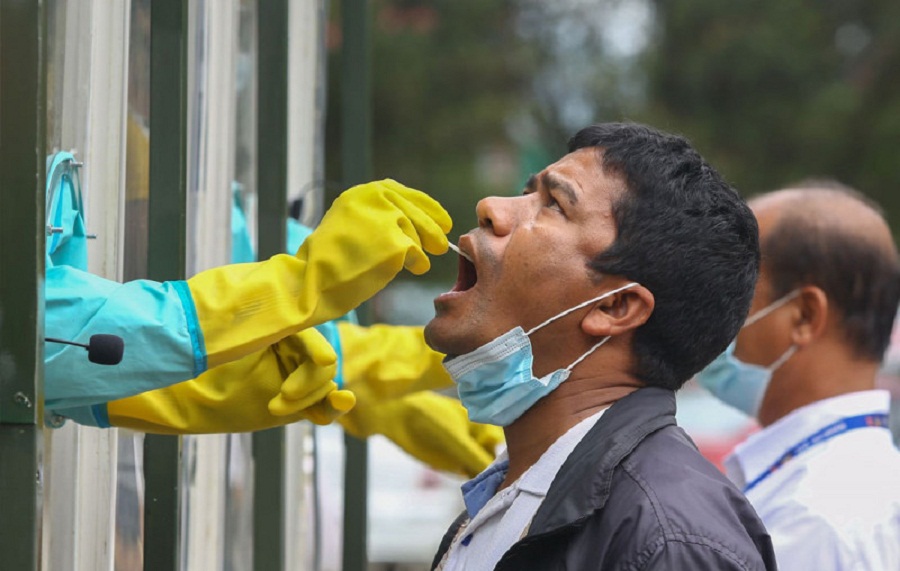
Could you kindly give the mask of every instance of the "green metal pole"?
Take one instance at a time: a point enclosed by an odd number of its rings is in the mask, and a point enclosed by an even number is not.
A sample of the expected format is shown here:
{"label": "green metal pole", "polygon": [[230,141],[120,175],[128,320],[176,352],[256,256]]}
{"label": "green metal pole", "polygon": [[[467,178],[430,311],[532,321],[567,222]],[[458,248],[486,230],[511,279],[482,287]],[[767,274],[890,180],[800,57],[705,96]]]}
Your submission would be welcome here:
{"label": "green metal pole", "polygon": [[[341,58],[341,79],[342,103],[341,114],[343,187],[347,188],[371,179],[371,133],[370,122],[371,108],[369,55],[371,51],[370,17],[367,0],[345,0],[342,5],[342,30],[343,46]],[[345,464],[343,566],[343,571],[365,571],[367,567],[367,475],[368,453],[367,443],[345,434],[346,459]]]}
{"label": "green metal pole", "polygon": [[27,571],[39,569],[42,487],[40,478],[42,446],[41,420],[43,412],[42,367],[43,355],[43,287],[45,234],[46,106],[46,16],[44,3],[20,0],[0,2],[0,185],[0,512],[0,551],[3,568]]}
{"label": "green metal pole", "polygon": [[[150,106],[150,141],[148,278],[159,281],[182,279],[185,274],[186,229],[187,39],[188,16],[186,0],[155,0],[151,7]],[[179,543],[181,523],[179,480],[181,452],[181,438],[174,436],[146,435],[144,443],[145,501],[144,512],[144,569],[159,571],[177,570],[179,566]]]}
{"label": "green metal pole", "polygon": [[[288,151],[288,0],[260,0],[258,4],[258,35],[257,138],[258,240],[259,260],[284,252],[286,237]],[[254,571],[283,571],[285,563],[285,511],[284,507],[285,485],[285,429],[280,427],[253,433],[254,481],[254,522],[253,553]]]}

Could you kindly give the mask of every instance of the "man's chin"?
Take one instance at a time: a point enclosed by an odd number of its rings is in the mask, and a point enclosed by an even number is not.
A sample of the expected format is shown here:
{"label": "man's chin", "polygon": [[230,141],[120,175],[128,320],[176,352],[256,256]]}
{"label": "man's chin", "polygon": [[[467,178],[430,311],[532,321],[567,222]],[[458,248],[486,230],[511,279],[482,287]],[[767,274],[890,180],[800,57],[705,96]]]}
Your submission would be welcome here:
{"label": "man's chin", "polygon": [[444,319],[438,316],[431,320],[424,328],[424,335],[426,344],[434,350],[451,356],[462,354],[469,351],[468,346],[471,342],[458,328],[453,326],[450,320]]}
{"label": "man's chin", "polygon": [[443,349],[442,336],[440,333],[440,326],[441,325],[434,323],[440,319],[436,317],[424,326],[424,335],[426,344],[434,350],[445,354],[448,352]]}

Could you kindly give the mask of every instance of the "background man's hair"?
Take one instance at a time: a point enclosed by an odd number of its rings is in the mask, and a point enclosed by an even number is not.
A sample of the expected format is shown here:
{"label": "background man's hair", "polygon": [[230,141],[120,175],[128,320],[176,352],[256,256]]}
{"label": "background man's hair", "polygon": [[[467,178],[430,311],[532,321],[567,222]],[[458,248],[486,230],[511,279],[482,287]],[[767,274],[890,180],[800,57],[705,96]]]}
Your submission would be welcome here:
{"label": "background man's hair", "polygon": [[881,361],[889,343],[900,296],[900,266],[895,249],[887,247],[865,233],[837,224],[830,224],[802,207],[810,198],[827,199],[828,195],[858,201],[883,219],[883,213],[878,205],[854,189],[831,179],[806,179],[787,188],[801,191],[792,206],[784,209],[761,244],[774,298],[779,297],[802,285],[814,285],[825,291],[831,307],[835,308],[846,343],[863,359]]}
{"label": "background man's hair", "polygon": [[618,234],[613,244],[594,258],[589,267],[597,273],[623,276],[647,287],[655,296],[655,308],[647,322],[634,335],[635,374],[648,385],[676,389],[723,351],[735,337],[748,313],[759,270],[758,228],[753,213],[732,187],[692,148],[686,139],[636,124],[609,123],[583,128],[569,142],[569,152],[594,146],[603,172],[619,177],[627,188],[616,199],[613,209]]}

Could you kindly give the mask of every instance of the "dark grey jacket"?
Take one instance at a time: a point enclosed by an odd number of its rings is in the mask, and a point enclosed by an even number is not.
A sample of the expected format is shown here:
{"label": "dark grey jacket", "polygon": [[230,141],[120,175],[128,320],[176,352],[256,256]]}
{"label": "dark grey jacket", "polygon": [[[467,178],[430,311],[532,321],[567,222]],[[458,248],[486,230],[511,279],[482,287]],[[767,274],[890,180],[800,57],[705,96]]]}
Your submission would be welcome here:
{"label": "dark grey jacket", "polygon": [[[775,570],[776,566],[770,537],[748,501],[718,470],[701,456],[693,443],[675,421],[675,397],[673,391],[645,387],[614,403],[573,451],[556,476],[525,537],[511,547],[497,565],[496,570],[616,570],[711,570],[720,571]],[[432,567],[440,562],[465,518],[462,514],[444,537]]]}

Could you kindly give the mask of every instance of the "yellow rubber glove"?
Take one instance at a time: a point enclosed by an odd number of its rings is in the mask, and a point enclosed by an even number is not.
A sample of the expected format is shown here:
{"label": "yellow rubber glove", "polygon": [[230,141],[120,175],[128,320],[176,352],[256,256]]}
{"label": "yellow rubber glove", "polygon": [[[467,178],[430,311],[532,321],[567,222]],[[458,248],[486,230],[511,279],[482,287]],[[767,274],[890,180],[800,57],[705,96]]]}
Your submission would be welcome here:
{"label": "yellow rubber glove", "polygon": [[384,325],[364,327],[350,323],[342,322],[337,324],[341,341],[344,383],[357,397],[356,407],[337,421],[349,432],[360,438],[382,433],[411,455],[438,469],[473,476],[479,473],[494,459],[496,445],[503,441],[503,432],[499,427],[473,423],[468,418],[467,412],[457,400],[426,390],[448,387],[454,384],[442,365],[443,355],[426,346],[422,328]]}
{"label": "yellow rubber glove", "polygon": [[[311,328],[286,338],[262,351],[212,369],[192,380],[108,403],[107,410],[111,425],[152,433],[171,434],[189,434],[256,431],[305,419],[325,425],[353,407],[355,399],[349,391],[339,391],[334,381],[337,354],[317,330]],[[270,412],[271,402],[281,396],[282,385],[290,381],[298,398],[288,416],[273,416]]]}
{"label": "yellow rubber glove", "polygon": [[404,268],[421,275],[431,267],[426,253],[443,254],[448,249],[446,234],[452,225],[449,215],[436,201],[419,191],[408,188],[392,180],[383,180],[351,188],[336,199],[318,226],[294,255],[277,255],[263,262],[231,265],[204,271],[187,281],[205,343],[209,369],[260,350],[294,333],[343,315],[379,291]]}
{"label": "yellow rubber glove", "polygon": [[503,431],[500,427],[470,422],[466,409],[456,399],[428,391],[419,392],[398,399],[382,400],[373,398],[373,394],[358,384],[354,389],[358,401],[355,408],[337,420],[346,431],[359,438],[365,438],[374,434],[381,434],[387,437],[410,455],[437,469],[473,477],[485,469],[495,457],[497,446],[503,442]]}
{"label": "yellow rubber glove", "polygon": [[356,384],[364,383],[375,398],[392,398],[424,390],[440,389],[452,386],[453,382],[442,365],[444,355],[433,350],[425,344],[423,327],[380,325],[366,327],[347,322],[339,322],[337,326],[341,342],[342,353],[345,357],[343,367],[343,374],[348,388],[352,390]]}

